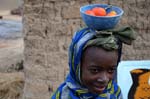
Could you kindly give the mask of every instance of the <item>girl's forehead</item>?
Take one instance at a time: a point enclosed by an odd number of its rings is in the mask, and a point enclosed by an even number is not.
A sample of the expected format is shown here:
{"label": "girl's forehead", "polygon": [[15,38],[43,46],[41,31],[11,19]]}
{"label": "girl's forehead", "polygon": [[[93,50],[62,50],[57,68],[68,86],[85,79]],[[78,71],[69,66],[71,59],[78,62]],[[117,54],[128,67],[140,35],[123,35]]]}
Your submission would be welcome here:
{"label": "girl's forehead", "polygon": [[88,55],[95,55],[100,54],[101,55],[105,55],[118,54],[118,51],[117,50],[113,50],[109,51],[102,48],[101,47],[91,46],[92,47],[88,47],[84,50],[83,54],[85,55],[83,56]]}
{"label": "girl's forehead", "polygon": [[85,64],[98,65],[96,64],[102,65],[106,65],[115,66],[113,65],[117,64],[118,56],[117,51],[107,51],[101,48],[95,47],[90,47],[86,49],[82,58],[82,62],[87,63]]}

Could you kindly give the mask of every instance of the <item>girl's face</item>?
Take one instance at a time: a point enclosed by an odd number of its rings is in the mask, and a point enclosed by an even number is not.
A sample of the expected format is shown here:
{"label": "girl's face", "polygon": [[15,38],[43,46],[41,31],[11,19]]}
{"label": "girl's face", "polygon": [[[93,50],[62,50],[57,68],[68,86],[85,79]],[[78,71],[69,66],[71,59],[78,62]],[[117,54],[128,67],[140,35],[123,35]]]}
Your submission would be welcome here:
{"label": "girl's face", "polygon": [[101,94],[102,92],[107,86],[110,80],[112,80],[116,69],[118,57],[117,51],[107,51],[101,48],[95,47],[88,47],[83,54],[83,55],[81,63],[81,76],[82,84],[86,87],[87,87],[90,92],[92,93]]}

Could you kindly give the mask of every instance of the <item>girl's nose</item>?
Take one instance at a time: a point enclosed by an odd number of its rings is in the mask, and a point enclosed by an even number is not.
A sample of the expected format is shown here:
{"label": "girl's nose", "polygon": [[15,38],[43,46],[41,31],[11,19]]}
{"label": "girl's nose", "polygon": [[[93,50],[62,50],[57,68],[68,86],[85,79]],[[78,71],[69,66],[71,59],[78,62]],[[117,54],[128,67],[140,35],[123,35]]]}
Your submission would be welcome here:
{"label": "girl's nose", "polygon": [[108,82],[109,80],[109,78],[106,72],[102,72],[101,74],[100,72],[100,75],[98,79],[96,80],[99,82]]}

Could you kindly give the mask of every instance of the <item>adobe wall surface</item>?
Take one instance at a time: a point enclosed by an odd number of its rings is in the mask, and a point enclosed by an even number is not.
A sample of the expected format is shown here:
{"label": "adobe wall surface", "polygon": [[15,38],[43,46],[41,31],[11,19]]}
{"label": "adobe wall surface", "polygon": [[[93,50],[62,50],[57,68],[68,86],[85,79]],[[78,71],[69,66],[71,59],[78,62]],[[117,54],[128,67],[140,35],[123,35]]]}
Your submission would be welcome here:
{"label": "adobe wall surface", "polygon": [[138,32],[138,36],[136,41],[135,41],[132,46],[123,45],[123,59],[129,59],[133,60],[137,59],[141,60],[150,58],[150,42],[149,44],[150,38],[150,10],[149,12],[150,6],[150,0],[24,0],[24,14],[23,18],[24,30],[23,28],[24,35],[24,39],[25,47],[24,51],[25,59],[24,57],[25,62],[24,63],[25,67],[24,68],[26,80],[25,81],[24,95],[23,98],[26,99],[49,99],[50,95],[57,87],[64,80],[68,70],[68,48],[71,41],[72,36],[76,30],[80,28],[83,24],[80,16],[79,9],[82,6],[91,3],[104,3],[109,4],[116,5],[123,8],[124,12],[122,19],[119,24],[124,25],[130,25]]}

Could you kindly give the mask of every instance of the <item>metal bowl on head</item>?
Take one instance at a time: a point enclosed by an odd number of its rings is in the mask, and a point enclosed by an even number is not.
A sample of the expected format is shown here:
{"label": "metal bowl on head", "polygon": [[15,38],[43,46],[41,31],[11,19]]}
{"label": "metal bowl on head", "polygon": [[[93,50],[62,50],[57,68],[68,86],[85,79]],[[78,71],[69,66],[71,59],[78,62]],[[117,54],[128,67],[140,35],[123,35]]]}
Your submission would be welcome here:
{"label": "metal bowl on head", "polygon": [[[86,5],[81,7],[80,9],[80,13],[83,20],[86,25],[90,28],[96,30],[102,30],[111,29],[115,27],[119,21],[124,12],[120,7],[110,5],[104,4],[92,4],[90,5]],[[114,11],[118,14],[114,16],[95,16],[84,13],[88,10],[91,10],[96,7],[100,7],[105,9],[106,11],[106,13],[108,13],[112,11]]]}

